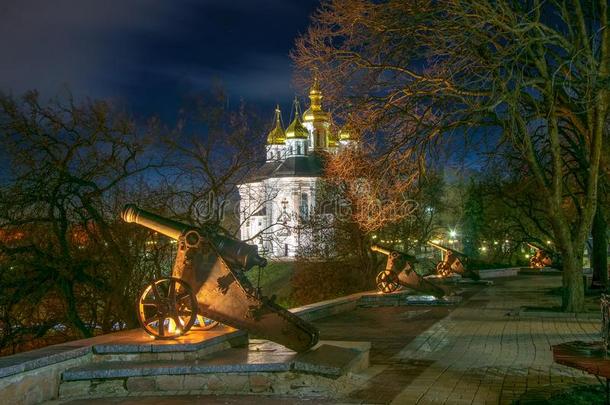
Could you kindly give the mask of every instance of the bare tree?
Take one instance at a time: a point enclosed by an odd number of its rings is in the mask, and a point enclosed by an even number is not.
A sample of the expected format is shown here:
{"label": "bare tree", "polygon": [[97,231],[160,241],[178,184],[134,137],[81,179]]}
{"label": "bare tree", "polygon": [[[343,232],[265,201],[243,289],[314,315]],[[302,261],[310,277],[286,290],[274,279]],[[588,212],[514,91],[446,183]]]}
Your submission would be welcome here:
{"label": "bare tree", "polygon": [[[581,311],[584,307],[584,291],[581,273],[583,249],[596,211],[600,163],[609,104],[610,32],[608,25],[608,4],[606,0],[539,1],[513,0],[461,0],[410,2],[402,1],[335,0],[325,3],[315,15],[307,33],[298,40],[294,57],[300,70],[319,69],[330,98],[343,99],[342,105],[357,117],[370,117],[367,129],[382,126],[404,135],[404,142],[411,154],[417,151],[422,139],[428,144],[443,142],[458,129],[467,135],[476,136],[472,129],[486,126],[495,130],[501,139],[512,144],[520,154],[545,201],[544,209],[558,248],[564,259],[564,310]],[[400,131],[412,127],[418,131]]]}
{"label": "bare tree", "polygon": [[147,151],[156,130],[155,126],[140,128],[126,115],[101,102],[76,103],[70,99],[42,104],[36,93],[29,93],[22,99],[0,96],[0,142],[8,153],[7,174],[0,185],[0,269],[2,320],[2,347],[60,334],[66,337],[91,336],[97,328],[106,332],[118,327],[135,326],[133,303],[143,278],[147,278],[142,252],[149,234],[131,230],[118,222],[118,214],[126,200],[136,198],[137,187],[125,187],[139,174],[150,168],[159,166],[158,158],[152,159]]}
{"label": "bare tree", "polygon": [[176,215],[208,226],[225,228],[229,233],[235,233],[239,228],[240,220],[236,206],[238,201],[237,186],[243,182],[264,162],[265,156],[264,149],[260,147],[265,134],[261,121],[256,113],[242,100],[236,108],[229,105],[228,96],[221,85],[217,85],[208,93],[198,94],[188,99],[188,107],[184,109],[178,130],[165,136],[163,141],[172,155],[171,164],[174,170],[164,176],[171,194],[169,209]]}

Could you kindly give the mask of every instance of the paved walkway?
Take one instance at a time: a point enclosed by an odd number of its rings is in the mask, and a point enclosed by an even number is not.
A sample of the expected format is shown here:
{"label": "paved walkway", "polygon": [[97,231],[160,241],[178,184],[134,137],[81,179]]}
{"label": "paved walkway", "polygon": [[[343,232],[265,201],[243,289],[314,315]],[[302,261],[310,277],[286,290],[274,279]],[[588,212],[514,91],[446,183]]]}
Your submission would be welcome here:
{"label": "paved walkway", "polygon": [[[378,334],[388,338],[392,343],[386,344],[365,333],[373,342],[370,373],[371,377],[360,390],[352,393],[349,400],[359,403],[433,404],[509,404],[528,390],[543,391],[559,384],[596,383],[595,379],[578,371],[552,363],[551,345],[571,340],[598,340],[600,320],[568,318],[550,313],[520,313],[521,307],[551,307],[559,304],[559,298],[545,293],[560,285],[560,276],[528,276],[495,282],[494,286],[481,289],[456,309],[412,340],[406,335],[407,344],[399,349],[393,335],[381,325],[375,325]],[[440,308],[417,314],[417,309],[396,309],[395,323],[417,323],[439,314]],[[342,316],[355,317],[361,310],[318,322],[323,336],[330,330],[340,331],[337,324]],[[377,316],[389,325],[392,320]],[[359,326],[350,335],[360,334]]]}
{"label": "paved walkway", "polygon": [[[597,380],[578,371],[554,364],[552,360],[551,345],[570,340],[597,340],[600,321],[596,319],[578,319],[550,313],[523,313],[522,307],[551,307],[559,304],[559,298],[548,294],[550,290],[559,286],[561,281],[558,276],[522,276],[498,281],[491,287],[471,287],[463,303],[455,309],[447,307],[404,307],[362,308],[315,322],[320,329],[322,339],[372,341],[371,367],[361,374],[362,387],[340,402],[370,404],[509,404],[527,391],[545,391],[564,384],[585,383],[594,384]],[[89,405],[106,403],[121,404],[176,404],[189,403],[238,404],[255,403],[262,404],[299,403],[306,404],[329,403],[328,401],[245,396],[241,397],[166,397],[160,397],[83,401]],[[80,401],[68,401],[74,405]]]}

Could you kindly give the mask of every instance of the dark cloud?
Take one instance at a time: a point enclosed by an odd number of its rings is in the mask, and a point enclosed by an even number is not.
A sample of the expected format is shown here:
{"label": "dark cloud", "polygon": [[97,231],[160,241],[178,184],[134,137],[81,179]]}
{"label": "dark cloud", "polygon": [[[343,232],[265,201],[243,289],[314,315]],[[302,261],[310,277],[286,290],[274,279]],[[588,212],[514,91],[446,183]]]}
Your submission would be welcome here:
{"label": "dark cloud", "polygon": [[20,93],[29,89],[37,89],[49,97],[68,87],[76,96],[107,97],[120,100],[139,112],[162,114],[175,108],[180,101],[180,95],[207,87],[215,78],[224,82],[232,97],[243,98],[261,103],[271,103],[291,98],[294,91],[290,88],[291,68],[288,53],[297,34],[305,30],[309,15],[318,3],[313,0],[271,0],[263,1],[241,0],[222,1],[202,0],[107,0],[19,0],[0,3],[0,90]]}

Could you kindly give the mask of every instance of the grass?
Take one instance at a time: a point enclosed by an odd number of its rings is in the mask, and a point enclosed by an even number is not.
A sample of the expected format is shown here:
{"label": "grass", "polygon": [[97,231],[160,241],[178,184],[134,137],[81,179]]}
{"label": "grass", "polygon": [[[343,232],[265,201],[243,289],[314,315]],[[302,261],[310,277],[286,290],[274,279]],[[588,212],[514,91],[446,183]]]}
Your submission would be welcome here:
{"label": "grass", "polygon": [[563,405],[583,405],[604,404],[605,394],[603,387],[600,385],[581,385],[552,396],[549,401],[550,404]]}
{"label": "grass", "polygon": [[254,287],[259,286],[259,281],[263,295],[269,297],[276,295],[276,302],[281,305],[288,308],[298,306],[291,298],[292,290],[291,279],[294,269],[293,263],[289,262],[270,262],[266,267],[261,269],[257,267],[250,270],[246,275]]}
{"label": "grass", "polygon": [[552,393],[544,395],[544,399],[537,395],[532,395],[532,393],[525,393],[520,399],[513,402],[516,405],[527,404],[550,405],[591,405],[604,404],[605,396],[604,387],[599,383],[594,385],[581,385],[569,387],[559,390],[553,390]]}

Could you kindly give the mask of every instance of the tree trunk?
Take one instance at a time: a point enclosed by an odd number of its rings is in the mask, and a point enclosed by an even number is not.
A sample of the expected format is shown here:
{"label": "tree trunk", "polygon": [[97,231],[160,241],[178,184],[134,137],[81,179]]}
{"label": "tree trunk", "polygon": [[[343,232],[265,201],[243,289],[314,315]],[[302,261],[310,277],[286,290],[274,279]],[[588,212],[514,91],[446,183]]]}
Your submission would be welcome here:
{"label": "tree trunk", "polygon": [[74,291],[72,282],[65,279],[61,281],[61,290],[62,290],[66,305],[66,312],[67,322],[74,327],[76,332],[83,338],[88,338],[93,336],[92,333],[79,316],[76,303],[76,298],[74,295]]}
{"label": "tree trunk", "polygon": [[564,257],[563,278],[563,286],[562,307],[565,312],[580,312],[584,311],[584,288],[582,268],[582,254],[574,254],[574,252],[562,252]]}
{"label": "tree trunk", "polygon": [[608,284],[608,271],[607,248],[608,243],[607,236],[607,222],[601,204],[598,204],[595,216],[593,221],[592,232],[593,245],[592,248],[591,263],[593,270],[593,281],[594,285],[607,290]]}

